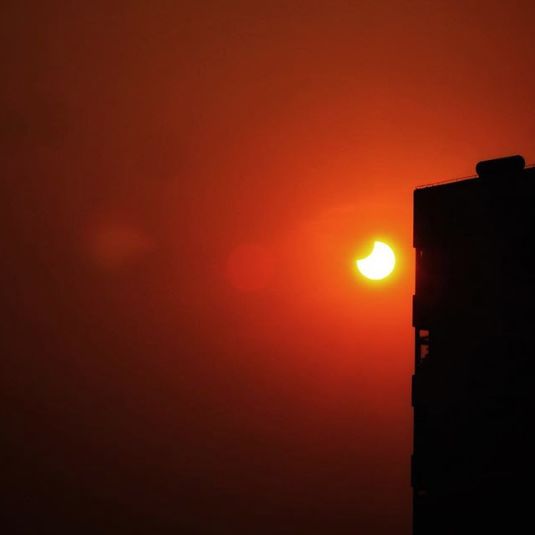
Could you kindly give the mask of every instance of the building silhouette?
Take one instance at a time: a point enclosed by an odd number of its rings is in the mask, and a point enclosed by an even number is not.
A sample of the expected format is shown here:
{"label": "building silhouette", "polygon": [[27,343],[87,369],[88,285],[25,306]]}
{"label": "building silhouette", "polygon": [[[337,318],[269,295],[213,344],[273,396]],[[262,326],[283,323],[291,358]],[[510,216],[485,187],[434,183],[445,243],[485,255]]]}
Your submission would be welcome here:
{"label": "building silhouette", "polygon": [[414,246],[416,250],[416,286],[413,301],[413,325],[415,329],[415,373],[413,377],[412,400],[414,411],[414,450],[412,459],[413,535],[512,534],[533,532],[535,521],[535,442],[533,436],[535,417],[535,168],[525,168],[521,155],[477,163],[477,177],[422,187],[414,191]]}

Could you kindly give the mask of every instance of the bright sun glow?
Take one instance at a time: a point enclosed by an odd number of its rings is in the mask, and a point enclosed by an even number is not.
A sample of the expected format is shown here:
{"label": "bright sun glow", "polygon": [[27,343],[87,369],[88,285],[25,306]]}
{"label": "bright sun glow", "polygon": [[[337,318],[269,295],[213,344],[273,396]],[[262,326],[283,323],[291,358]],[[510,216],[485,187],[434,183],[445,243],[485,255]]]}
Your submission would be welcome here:
{"label": "bright sun glow", "polygon": [[375,280],[383,279],[392,273],[396,261],[394,253],[390,246],[380,241],[375,241],[373,249],[369,256],[365,258],[357,260],[356,263],[358,269],[361,274],[370,279]]}

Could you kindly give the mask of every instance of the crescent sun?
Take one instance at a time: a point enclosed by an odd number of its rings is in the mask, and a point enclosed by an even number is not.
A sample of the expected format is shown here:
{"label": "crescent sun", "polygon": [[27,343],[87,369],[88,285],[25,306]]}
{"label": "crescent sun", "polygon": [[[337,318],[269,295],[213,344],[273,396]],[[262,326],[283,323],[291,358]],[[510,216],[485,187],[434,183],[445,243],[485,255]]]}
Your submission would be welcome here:
{"label": "crescent sun", "polygon": [[360,273],[369,279],[374,280],[381,280],[391,274],[395,266],[396,260],[395,255],[391,247],[385,243],[380,241],[375,241],[372,252],[366,257],[356,261],[356,265]]}

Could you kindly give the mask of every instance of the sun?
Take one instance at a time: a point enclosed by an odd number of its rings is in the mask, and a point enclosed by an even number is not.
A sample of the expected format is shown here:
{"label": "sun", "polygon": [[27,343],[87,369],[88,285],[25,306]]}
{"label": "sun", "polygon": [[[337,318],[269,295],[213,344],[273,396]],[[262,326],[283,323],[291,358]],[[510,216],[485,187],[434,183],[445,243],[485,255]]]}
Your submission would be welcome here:
{"label": "sun", "polygon": [[393,272],[396,261],[395,255],[391,247],[385,243],[380,241],[375,241],[372,252],[365,258],[356,260],[356,265],[360,273],[367,278],[373,280],[380,280],[385,278]]}

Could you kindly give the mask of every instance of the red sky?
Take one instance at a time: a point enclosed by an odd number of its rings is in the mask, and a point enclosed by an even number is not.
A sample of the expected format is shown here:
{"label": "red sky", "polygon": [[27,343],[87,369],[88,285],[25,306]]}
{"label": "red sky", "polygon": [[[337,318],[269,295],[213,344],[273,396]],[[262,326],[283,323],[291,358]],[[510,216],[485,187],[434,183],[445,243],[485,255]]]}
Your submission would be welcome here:
{"label": "red sky", "polygon": [[[535,10],[531,1],[300,2],[160,1],[116,2],[3,2],[0,9],[1,41],[0,134],[3,333],[1,337],[4,427],[8,442],[11,521],[34,534],[38,525],[80,533],[289,534],[408,534],[410,530],[411,375],[412,191],[419,184],[471,175],[478,160],[518,153],[535,163]],[[400,268],[385,284],[365,284],[353,271],[352,260],[368,251],[377,236],[394,245]]]}

